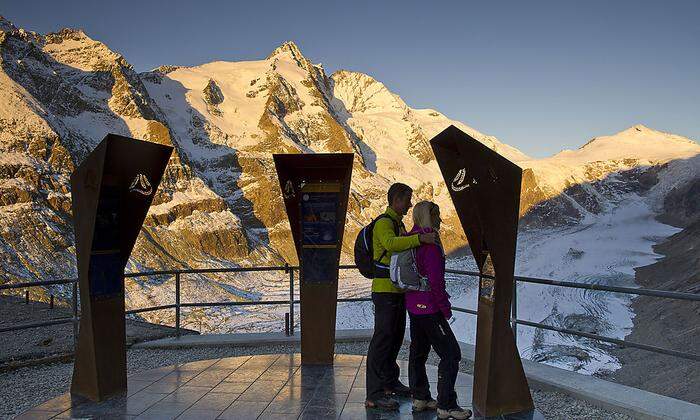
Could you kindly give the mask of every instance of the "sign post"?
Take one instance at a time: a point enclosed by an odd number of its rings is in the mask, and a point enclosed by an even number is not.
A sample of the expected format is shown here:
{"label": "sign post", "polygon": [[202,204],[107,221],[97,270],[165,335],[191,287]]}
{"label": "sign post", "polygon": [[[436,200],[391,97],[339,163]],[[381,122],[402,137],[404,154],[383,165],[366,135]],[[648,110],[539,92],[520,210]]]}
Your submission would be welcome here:
{"label": "sign post", "polygon": [[71,394],[97,401],[126,391],[125,315],[124,290],[124,269],[171,154],[172,147],[115,135],[108,134],[74,171],[71,177],[73,219],[80,294],[81,318],[71,388]]}
{"label": "sign post", "polygon": [[479,289],[476,347],[473,392],[473,406],[476,417],[506,416],[517,413],[534,413],[534,407],[513,332],[510,325],[510,314],[514,280],[514,271],[522,170],[517,166],[483,144],[455,127],[451,126],[433,138],[430,142],[481,275]]}
{"label": "sign post", "polygon": [[274,154],[274,160],[300,266],[301,346],[302,364],[332,364],[334,352],[338,278],[338,269],[347,208],[353,160],[353,154]]}

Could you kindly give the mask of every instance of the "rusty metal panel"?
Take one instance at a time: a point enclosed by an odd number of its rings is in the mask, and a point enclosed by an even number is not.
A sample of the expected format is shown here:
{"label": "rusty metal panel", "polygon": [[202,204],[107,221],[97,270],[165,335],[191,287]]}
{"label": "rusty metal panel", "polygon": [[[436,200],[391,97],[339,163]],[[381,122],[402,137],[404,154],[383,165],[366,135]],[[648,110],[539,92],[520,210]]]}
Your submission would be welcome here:
{"label": "rusty metal panel", "polygon": [[126,390],[125,314],[124,307],[124,269],[171,154],[172,147],[138,140],[109,133],[71,174],[72,205],[81,310],[80,327],[71,387],[72,394],[98,401]]}
{"label": "rusty metal panel", "polygon": [[510,311],[514,278],[514,269],[522,172],[521,168],[454,126],[450,126],[433,138],[430,142],[447,187],[480,272],[496,279],[480,278],[473,394],[473,406],[477,415],[489,417],[532,410],[534,406],[510,324]]}
{"label": "rusty metal panel", "polygon": [[[301,333],[302,364],[333,364],[337,303],[338,269],[346,216],[353,161],[353,154],[275,154],[273,157],[300,267]],[[334,226],[335,232],[328,230]]]}

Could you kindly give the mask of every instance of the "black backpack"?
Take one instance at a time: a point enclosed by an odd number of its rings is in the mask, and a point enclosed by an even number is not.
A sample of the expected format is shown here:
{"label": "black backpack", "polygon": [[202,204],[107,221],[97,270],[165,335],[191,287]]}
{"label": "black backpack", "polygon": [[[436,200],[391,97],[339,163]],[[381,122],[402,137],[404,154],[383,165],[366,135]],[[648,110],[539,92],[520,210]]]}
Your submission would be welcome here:
{"label": "black backpack", "polygon": [[[356,238],[354,249],[354,257],[355,263],[358,269],[363,276],[372,280],[375,276],[375,262],[373,258],[373,229],[376,222],[382,218],[389,218],[392,222],[394,226],[394,231],[397,236],[399,235],[399,226],[397,222],[387,214],[382,214],[373,220],[367,225],[361,229]],[[389,277],[388,270],[386,266],[386,276],[382,275],[379,277]],[[386,255],[387,251],[386,249],[379,259],[380,260]],[[378,267],[382,272],[384,267]]]}

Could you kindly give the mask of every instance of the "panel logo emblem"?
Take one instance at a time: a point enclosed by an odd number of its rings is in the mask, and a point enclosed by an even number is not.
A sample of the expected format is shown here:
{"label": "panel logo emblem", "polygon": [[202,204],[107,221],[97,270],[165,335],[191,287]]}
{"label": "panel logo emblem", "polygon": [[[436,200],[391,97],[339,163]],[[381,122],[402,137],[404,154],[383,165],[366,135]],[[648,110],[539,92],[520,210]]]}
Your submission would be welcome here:
{"label": "panel logo emblem", "polygon": [[287,199],[291,198],[295,196],[295,193],[293,184],[291,180],[287,180],[285,184],[283,195],[284,198]]}
{"label": "panel logo emblem", "polygon": [[451,189],[455,192],[459,192],[476,184],[477,184],[477,180],[473,178],[471,181],[466,181],[467,175],[466,168],[461,168],[457,173],[453,179],[451,183]]}
{"label": "panel logo emblem", "polygon": [[141,174],[137,174],[131,184],[129,188],[129,192],[134,192],[140,194],[144,196],[150,196],[153,191],[152,186],[148,179],[145,175]]}

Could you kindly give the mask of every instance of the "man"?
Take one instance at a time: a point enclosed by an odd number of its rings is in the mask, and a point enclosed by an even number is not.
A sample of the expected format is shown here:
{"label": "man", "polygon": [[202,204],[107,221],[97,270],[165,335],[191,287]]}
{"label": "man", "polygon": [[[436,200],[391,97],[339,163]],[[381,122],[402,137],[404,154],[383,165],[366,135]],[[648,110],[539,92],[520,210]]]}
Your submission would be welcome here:
{"label": "man", "polygon": [[412,189],[404,183],[394,183],[389,189],[387,196],[389,205],[385,212],[389,217],[382,217],[376,221],[373,231],[373,248],[375,264],[375,273],[372,286],[372,300],[375,308],[374,333],[369,346],[367,358],[366,381],[367,394],[365,406],[369,408],[397,409],[399,405],[395,399],[391,398],[391,394],[410,396],[410,389],[399,381],[400,369],[396,360],[404,339],[406,316],[404,293],[393,285],[389,277],[389,266],[392,253],[418,247],[422,243],[435,243],[436,236],[434,232],[409,236],[403,236],[406,232],[402,219],[411,207]]}

